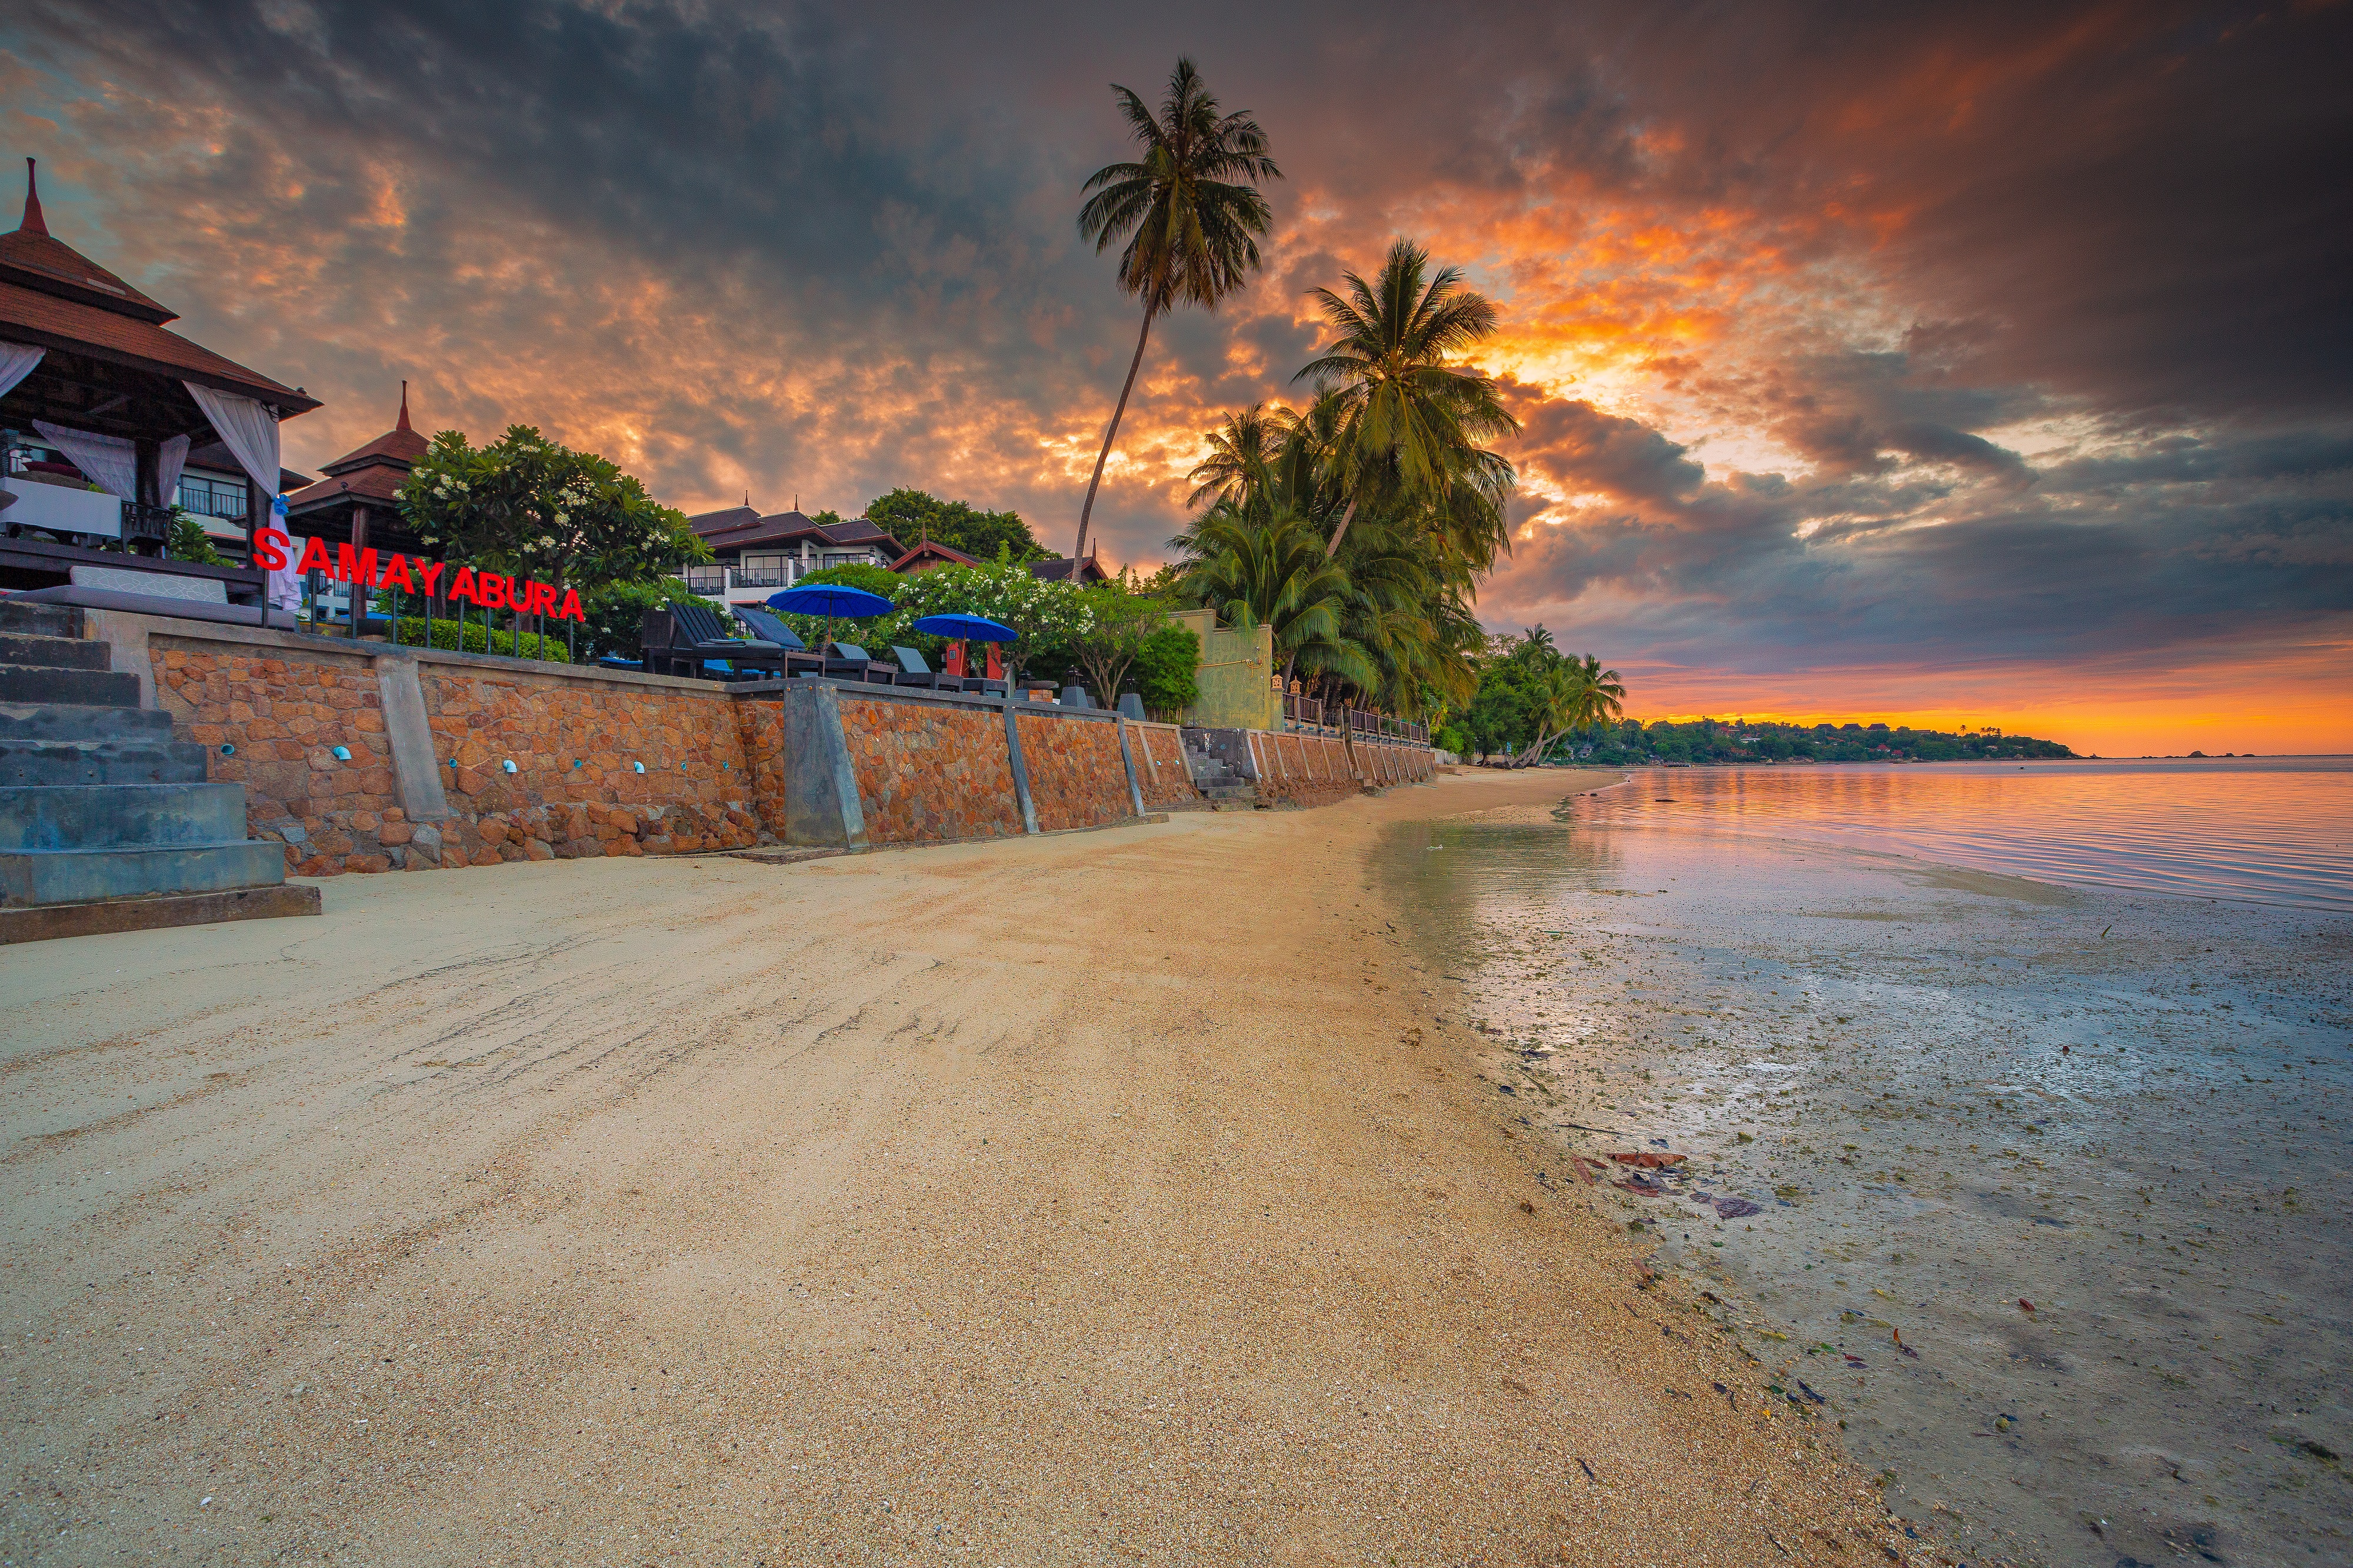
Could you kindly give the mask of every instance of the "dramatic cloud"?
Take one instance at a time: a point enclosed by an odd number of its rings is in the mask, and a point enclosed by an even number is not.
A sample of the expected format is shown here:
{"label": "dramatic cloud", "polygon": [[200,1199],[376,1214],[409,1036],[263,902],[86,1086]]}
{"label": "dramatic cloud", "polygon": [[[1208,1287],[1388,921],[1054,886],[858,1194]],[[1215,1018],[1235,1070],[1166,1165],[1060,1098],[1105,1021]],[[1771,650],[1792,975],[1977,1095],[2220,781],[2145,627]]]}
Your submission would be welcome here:
{"label": "dramatic cloud", "polygon": [[1234,405],[1299,395],[1289,378],[1318,341],[1305,293],[1412,233],[1499,300],[1507,325],[1489,354],[1525,421],[1515,553],[1482,601],[1493,626],[1546,623],[1633,675],[1638,710],[1935,711],[2160,743],[2353,746],[2341,675],[2353,620],[2353,116],[2340,78],[2353,38],[2344,6],[1480,7],[1432,30],[1426,9],[1368,5],[1173,16],[664,3],[370,5],[351,0],[27,0],[0,24],[0,117],[11,149],[42,155],[53,228],[186,313],[190,333],[328,400],[288,430],[290,460],[315,464],[383,429],[404,375],[427,425],[486,432],[517,420],[609,452],[679,505],[858,506],[900,482],[1018,510],[1064,545],[1138,320],[1072,228],[1079,181],[1123,150],[1105,83],[1155,91],[1178,52],[1192,52],[1227,103],[1258,112],[1285,169],[1265,275],[1215,318],[1187,312],[1158,325],[1097,513],[1114,558],[1151,561],[1177,525],[1200,431]]}

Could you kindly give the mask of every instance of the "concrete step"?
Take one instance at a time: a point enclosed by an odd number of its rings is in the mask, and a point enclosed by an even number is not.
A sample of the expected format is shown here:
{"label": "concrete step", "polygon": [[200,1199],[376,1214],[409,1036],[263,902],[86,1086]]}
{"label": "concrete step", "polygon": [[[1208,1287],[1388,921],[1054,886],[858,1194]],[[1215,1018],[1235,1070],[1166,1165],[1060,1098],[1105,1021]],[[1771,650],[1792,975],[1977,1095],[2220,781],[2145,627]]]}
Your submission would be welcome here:
{"label": "concrete step", "polygon": [[13,742],[167,741],[171,738],[171,716],[168,710],[68,703],[32,703],[0,701],[0,746]]}
{"label": "concrete step", "polygon": [[[119,784],[204,784],[206,780],[206,752],[201,745],[162,739],[46,741],[0,738],[0,787]],[[90,710],[99,713],[123,710]]]}
{"label": "concrete step", "polygon": [[1205,798],[1246,801],[1255,799],[1255,786],[1246,783],[1200,786],[1198,791]]}
{"label": "concrete step", "polygon": [[240,783],[170,783],[0,787],[0,851],[71,851],[216,844],[242,838],[246,832],[245,789]]}
{"label": "concrete step", "polygon": [[245,920],[321,915],[322,902],[319,888],[305,884],[281,884],[221,891],[22,908],[0,908],[0,944]]}
{"label": "concrete step", "polygon": [[137,707],[141,699],[137,675],[100,669],[60,668],[0,662],[0,702],[63,704]]}
{"label": "concrete step", "polygon": [[81,611],[74,606],[21,603],[7,599],[0,599],[0,631],[54,637],[79,638],[82,626]]}
{"label": "concrete step", "polygon": [[110,649],[107,644],[79,638],[0,630],[0,663],[51,668],[104,669],[109,667]]}
{"label": "concrete step", "polygon": [[275,841],[256,840],[140,848],[0,852],[0,904],[18,908],[211,892],[282,885],[284,879],[284,847]]}

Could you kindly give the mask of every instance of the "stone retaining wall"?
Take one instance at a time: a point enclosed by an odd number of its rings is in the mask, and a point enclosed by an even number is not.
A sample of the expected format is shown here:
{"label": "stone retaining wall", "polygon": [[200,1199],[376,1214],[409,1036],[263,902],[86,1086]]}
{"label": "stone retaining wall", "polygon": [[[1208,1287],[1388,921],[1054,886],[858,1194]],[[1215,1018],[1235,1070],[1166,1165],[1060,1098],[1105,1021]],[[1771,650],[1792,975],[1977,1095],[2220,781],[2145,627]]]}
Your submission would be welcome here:
{"label": "stone retaining wall", "polygon": [[1136,767],[1139,790],[1148,809],[1183,808],[1198,804],[1202,798],[1193,782],[1184,756],[1181,730],[1176,725],[1130,721],[1127,729]]}
{"label": "stone retaining wall", "polygon": [[1104,826],[1134,817],[1121,744],[1121,721],[1099,717],[1092,720],[1044,710],[1018,710],[1017,721],[1039,831],[1049,832]]}
{"label": "stone retaining wall", "polygon": [[1345,745],[1335,737],[1293,731],[1253,733],[1249,737],[1259,797],[1284,804],[1308,805],[1325,804],[1360,793],[1367,781],[1358,774],[1358,761],[1352,761]]}
{"label": "stone retaining wall", "polygon": [[[289,872],[303,876],[735,847],[768,841],[761,782],[748,759],[775,753],[776,718],[708,683],[548,667],[293,634],[153,620],[142,640],[159,705],[174,713],[175,735],[206,745],[211,779],[245,784],[249,833],[286,843]],[[422,705],[427,751],[408,764],[436,771],[436,810],[417,809],[418,779],[404,779],[385,719],[386,681],[410,681]]]}
{"label": "stone retaining wall", "polygon": [[[1110,826],[1146,811],[1198,804],[1178,729],[1102,713],[839,682],[712,683],[113,612],[90,614],[86,630],[111,646],[116,668],[136,670],[174,718],[174,735],[206,746],[211,778],[246,785],[249,833],[284,843],[290,873],[316,876],[587,857],[712,851],[780,842],[860,847],[1015,836]],[[1261,800],[1316,805],[1374,784],[1430,776],[1427,750],[1359,744],[1352,754],[1335,737],[1220,731],[1218,743],[1255,775]]]}
{"label": "stone retaining wall", "polygon": [[1019,836],[1026,832],[1012,774],[1001,706],[881,700],[843,690],[839,695],[839,717],[869,843],[894,843]]}

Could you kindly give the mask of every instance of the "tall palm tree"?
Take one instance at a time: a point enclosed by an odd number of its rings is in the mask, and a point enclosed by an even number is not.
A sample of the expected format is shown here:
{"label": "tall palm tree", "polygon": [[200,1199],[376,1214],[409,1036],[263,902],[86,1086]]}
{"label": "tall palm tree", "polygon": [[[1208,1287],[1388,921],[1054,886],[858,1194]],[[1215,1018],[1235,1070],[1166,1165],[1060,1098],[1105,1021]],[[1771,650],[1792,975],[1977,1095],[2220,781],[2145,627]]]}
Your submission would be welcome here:
{"label": "tall palm tree", "polygon": [[1123,113],[1143,152],[1137,161],[1107,165],[1092,175],[1082,190],[1092,194],[1078,216],[1079,232],[1101,251],[1127,237],[1118,273],[1121,288],[1144,302],[1144,319],[1134,353],[1085,497],[1072,558],[1084,558],[1092,504],[1156,315],[1183,302],[1211,310],[1243,284],[1261,260],[1257,241],[1271,226],[1271,208],[1256,184],[1281,177],[1263,131],[1247,110],[1223,114],[1189,58],[1178,59],[1157,114],[1132,89],[1113,84]]}
{"label": "tall palm tree", "polygon": [[1491,301],[1462,285],[1460,268],[1448,267],[1430,273],[1427,250],[1402,237],[1393,243],[1375,280],[1347,273],[1348,299],[1324,289],[1314,291],[1337,339],[1293,378],[1311,382],[1338,403],[1341,425],[1335,457],[1350,499],[1326,549],[1335,553],[1360,506],[1369,501],[1437,510],[1450,517],[1467,508],[1472,534],[1504,542],[1503,510],[1514,477],[1510,465],[1482,447],[1519,429],[1489,376],[1447,363],[1493,332],[1496,313]]}
{"label": "tall palm tree", "polygon": [[1198,485],[1187,502],[1194,510],[1219,501],[1243,502],[1256,487],[1269,480],[1297,418],[1286,406],[1261,402],[1228,417],[1223,425],[1208,436],[1208,454],[1187,476]]}

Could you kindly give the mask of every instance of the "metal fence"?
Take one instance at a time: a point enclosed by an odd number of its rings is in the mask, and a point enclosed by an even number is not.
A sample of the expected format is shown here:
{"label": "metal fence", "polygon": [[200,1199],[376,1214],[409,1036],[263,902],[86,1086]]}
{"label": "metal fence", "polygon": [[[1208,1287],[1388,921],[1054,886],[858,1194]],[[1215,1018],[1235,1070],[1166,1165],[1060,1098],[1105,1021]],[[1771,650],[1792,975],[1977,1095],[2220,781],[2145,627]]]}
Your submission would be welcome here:
{"label": "metal fence", "polygon": [[1285,692],[1282,699],[1285,727],[1343,730],[1352,736],[1388,739],[1425,745],[1430,742],[1427,725],[1344,704],[1331,704],[1300,693]]}

